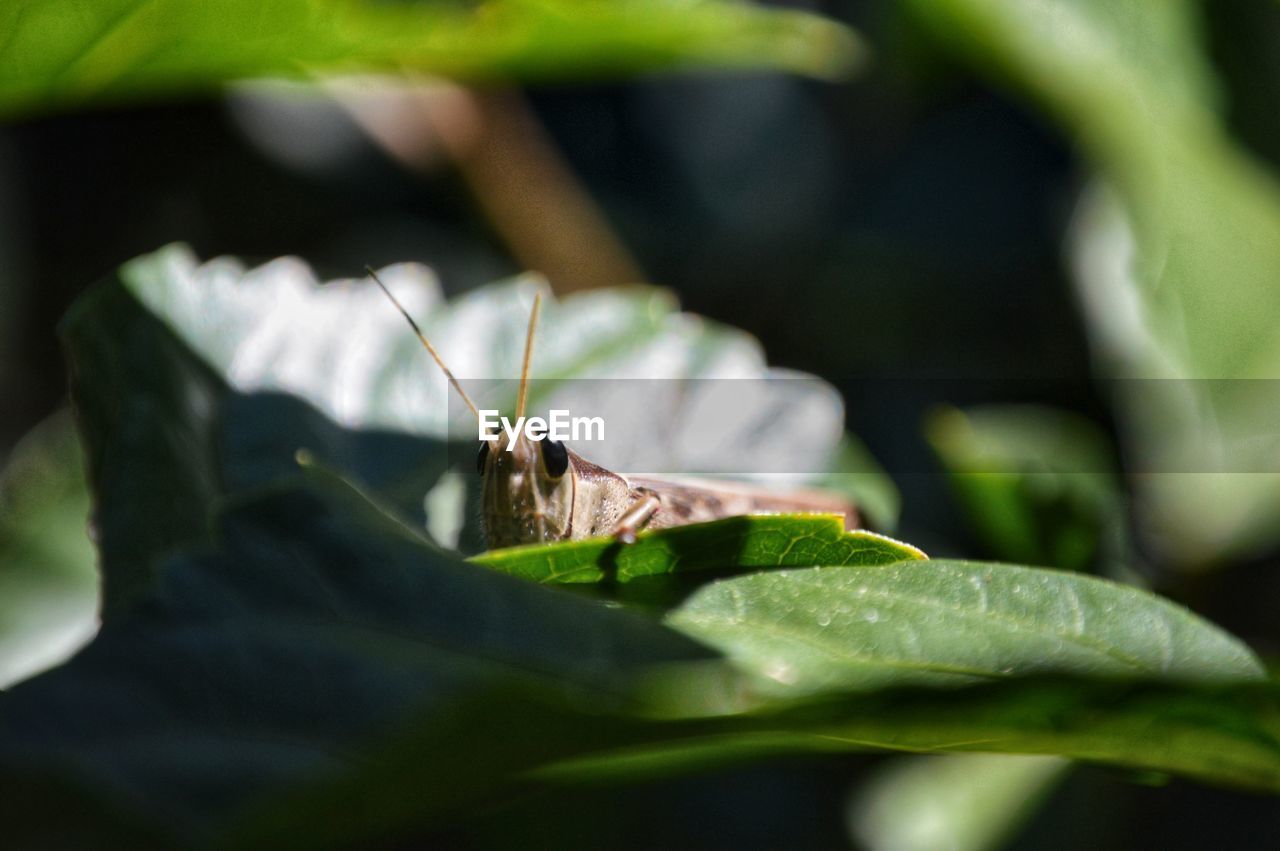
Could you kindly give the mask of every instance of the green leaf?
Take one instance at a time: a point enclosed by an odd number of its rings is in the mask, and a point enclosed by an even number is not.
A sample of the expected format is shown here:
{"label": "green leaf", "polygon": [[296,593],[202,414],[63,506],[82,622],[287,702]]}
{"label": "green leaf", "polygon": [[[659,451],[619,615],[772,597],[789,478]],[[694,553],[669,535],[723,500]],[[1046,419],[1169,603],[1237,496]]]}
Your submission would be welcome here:
{"label": "green leaf", "polygon": [[[1034,406],[1004,405],[938,411],[927,421],[927,438],[947,471],[952,490],[978,536],[994,557],[1073,570],[1096,569],[1118,578],[1132,570],[1125,512],[1108,440],[1094,424],[1069,412]],[[872,778],[859,794],[854,832],[871,847],[984,849],[1000,847],[1066,773],[1067,762],[1051,757],[975,755],[954,759],[904,759]],[[921,818],[903,818],[904,811],[920,814]]]}
{"label": "green leaf", "polygon": [[[169,557],[152,592],[105,628],[97,640],[67,665],[22,684],[0,698],[0,775],[36,778],[50,772],[111,802],[125,818],[158,821],[184,838],[213,829],[273,789],[348,769],[351,753],[380,731],[395,728],[410,715],[424,727],[463,723],[457,709],[494,692],[547,690],[590,712],[619,711],[633,700],[636,673],[646,665],[707,656],[696,644],[638,615],[467,565],[341,489],[312,480],[266,487],[259,495],[236,500],[218,517],[213,547]],[[474,738],[503,732],[466,725],[455,745],[464,753]],[[506,703],[497,714],[515,721],[524,710],[520,703]]]}
{"label": "green leaf", "polygon": [[[588,411],[618,429],[658,420],[662,435],[632,430],[606,441],[570,446],[593,462],[620,472],[699,473],[751,478],[743,459],[765,458],[791,472],[763,471],[755,478],[775,488],[841,482],[872,497],[880,520],[896,508],[896,491],[885,475],[843,439],[843,407],[838,392],[819,379],[769,367],[758,342],[739,331],[679,312],[670,292],[647,286],[594,291],[544,301],[533,366],[530,407]],[[474,469],[475,424],[404,322],[371,282],[343,281],[321,284],[304,263],[287,257],[250,270],[226,257],[199,264],[184,246],[172,246],[127,264],[120,273],[125,288],[240,393],[280,391],[299,396],[347,428],[392,430],[436,440],[451,436],[468,447],[452,459]],[[510,411],[513,406],[531,301],[544,284],[533,276],[491,285],[447,302],[429,269],[404,263],[381,271],[379,276],[396,292],[479,405]],[[737,425],[714,422],[714,440],[706,417],[708,392],[741,385],[753,391],[732,393]],[[479,483],[473,472],[463,480],[474,490]],[[778,410],[804,412],[778,417]]]}
{"label": "green leaf", "polygon": [[0,689],[62,661],[91,638],[97,628],[98,586],[94,551],[88,535],[89,502],[80,451],[69,414],[63,411],[43,422],[17,444],[0,473]]}
{"label": "green leaf", "polygon": [[995,558],[1072,570],[1101,566],[1113,569],[1129,556],[1126,538],[1124,506],[1106,438],[1094,424],[1068,412],[1039,407],[1011,405],[940,411],[930,418],[926,428],[929,442],[945,466],[952,489],[982,542]]}
{"label": "green leaf", "polygon": [[[77,305],[64,324],[63,336],[73,361],[73,393],[84,427],[90,480],[101,498],[98,524],[103,558],[105,618],[148,589],[163,555],[177,547],[207,539],[210,506],[221,497],[300,473],[294,458],[301,449],[391,506],[413,525],[423,526],[423,499],[457,456],[446,451],[449,386],[375,286],[319,285],[305,264],[286,258],[249,271],[227,258],[199,265],[183,247],[172,247],[129,263]],[[643,393],[663,393],[676,408],[691,395],[676,379],[715,376],[771,378],[757,342],[737,332],[679,314],[665,291],[633,288],[589,293],[546,304],[536,363],[549,377],[534,390],[593,394],[601,385],[574,380],[642,370],[657,380],[633,383],[623,400],[629,411],[652,402]],[[446,304],[429,272],[413,265],[384,270],[383,277],[422,318],[425,328],[463,376],[517,373],[528,302],[536,284],[527,280],[487,287]],[[752,438],[808,455],[811,469],[840,450],[841,403],[830,386],[810,379],[763,382],[754,402],[764,414],[784,403],[799,405],[834,428],[796,440],[797,418],[768,417],[751,427]],[[654,469],[653,440],[617,448],[644,469]],[[348,428],[340,428],[300,400],[277,394],[281,390],[310,402]],[[474,525],[462,532],[469,542],[479,537]],[[461,480],[475,493],[475,474]],[[879,475],[868,470],[857,475],[864,482]],[[473,449],[460,460],[469,468]]]}
{"label": "green leaf", "polygon": [[[117,587],[100,636],[73,660],[0,696],[0,819],[17,845],[47,840],[51,814],[74,846],[140,831],[162,843],[368,845],[487,810],[513,793],[609,777],[628,780],[746,759],[875,748],[1053,753],[1280,790],[1275,691],[1072,680],[1064,684],[1014,681],[1011,675],[1043,672],[1221,681],[1258,675],[1256,660],[1233,639],[1152,595],[1081,577],[1019,568],[923,561],[765,572],[706,586],[663,624],[630,610],[484,570],[431,543],[421,530],[421,495],[447,467],[441,440],[388,429],[423,398],[407,372],[424,360],[412,340],[379,333],[381,317],[399,321],[366,287],[318,289],[301,264],[279,262],[249,273],[225,260],[198,268],[178,250],[130,266],[79,305],[64,328],[88,456],[107,587]],[[731,332],[688,322],[659,292],[636,290],[548,304],[548,323],[576,321],[579,332],[540,351],[555,375],[611,368],[662,353],[688,371],[728,362],[763,369],[757,345]],[[472,364],[519,355],[519,328],[526,319],[518,285],[493,288],[430,313],[454,346],[472,334]],[[748,534],[742,548],[763,560],[851,558],[867,536],[845,537],[831,521],[816,520],[814,536],[794,543]],[[991,679],[985,687],[868,694],[867,687]],[[350,364],[349,337],[370,346]],[[740,673],[713,656],[706,645],[725,650]],[[697,542],[705,528],[684,530],[685,543]],[[278,391],[298,389],[316,405]],[[428,429],[447,419],[435,408]]]}
{"label": "green leaf", "polygon": [[818,699],[776,701],[767,709],[731,716],[665,723],[666,740],[638,743],[594,756],[575,757],[537,772],[537,777],[559,781],[597,783],[679,771],[785,754],[822,754],[873,751],[962,753],[1053,754],[1074,759],[1184,775],[1230,786],[1280,793],[1280,689],[1273,681],[1213,687],[1091,678],[1025,678],[954,688],[913,688],[829,694]]}
{"label": "green leaf", "polygon": [[[855,752],[1058,754],[1098,763],[1179,774],[1225,785],[1280,794],[1280,690],[1272,683],[1213,688],[1084,679],[1007,680],[957,689],[915,689],[832,695],[821,700],[777,703],[770,710],[708,718],[662,720],[604,715],[578,716],[564,704],[530,700],[510,743],[483,737],[470,745],[475,759],[486,766],[503,759],[506,770],[522,764],[529,770],[509,773],[499,799],[543,789],[560,798],[573,795],[572,786],[630,783],[782,756],[817,756]],[[407,731],[384,742],[373,757],[347,776],[326,778],[294,791],[284,800],[266,801],[238,830],[242,845],[253,846],[270,837],[286,837],[298,847],[348,847],[354,839],[404,837],[442,823],[435,795],[441,783],[438,760],[452,732],[409,723]],[[475,780],[466,765],[444,765],[464,788]],[[494,704],[465,708],[493,722]],[[568,756],[544,761],[551,742]],[[1021,775],[1049,773],[1049,765],[1041,761],[1038,772],[1028,767]],[[501,819],[502,810],[487,809],[484,816]]]}
{"label": "green leaf", "polygon": [[640,533],[635,544],[623,545],[608,538],[498,549],[471,558],[473,562],[508,574],[543,583],[591,583],[609,580],[624,583],[638,578],[712,570],[822,565],[843,566],[870,566],[926,558],[920,550],[884,536],[864,531],[845,532],[842,516],[799,515],[736,516],[706,523]]}
{"label": "green leaf", "polygon": [[[73,392],[85,438],[108,600],[101,635],[71,662],[0,695],[0,774],[8,791],[1,808],[12,839],[48,837],[49,822],[31,813],[80,812],[81,821],[60,823],[83,842],[106,831],[158,831],[169,843],[207,834],[267,792],[314,775],[345,771],[349,754],[411,712],[436,712],[433,729],[451,729],[460,747],[481,733],[456,711],[489,693],[553,693],[593,712],[627,704],[634,690],[633,671],[649,663],[705,656],[708,651],[644,618],[476,568],[433,546],[404,521],[447,461],[443,443],[412,435],[341,429],[300,399],[273,393],[243,393],[230,386],[134,296],[163,264],[135,264],[79,302],[63,329],[73,368]],[[297,465],[301,449],[319,465],[340,472],[397,512],[391,516],[344,487]],[[236,327],[227,317],[207,313],[223,334]],[[520,702],[502,709],[512,721],[524,712]],[[502,781],[497,770],[482,785]]]}
{"label": "green leaf", "polygon": [[1213,682],[1259,678],[1261,664],[1243,644],[1177,605],[1147,592],[1082,575],[1008,565],[931,560],[868,568],[818,568],[761,573],[725,580],[701,589],[666,619],[670,625],[717,649],[748,674],[764,693],[789,694],[856,688],[870,689],[918,683],[943,684],[1050,673]]}
{"label": "green leaf", "polygon": [[62,335],[71,363],[71,392],[82,430],[89,484],[96,497],[93,519],[101,561],[104,620],[142,593],[154,579],[157,562],[171,548],[206,536],[208,504],[222,492],[215,454],[215,426],[225,389],[219,380],[118,285],[98,288],[77,302],[62,324]]}
{"label": "green leaf", "polygon": [[481,4],[452,2],[378,3],[367,0],[219,0],[194,4],[170,0],[10,0],[0,11],[0,32],[6,35],[0,58],[0,114],[16,114],[84,102],[205,91],[228,82],[259,76],[313,77],[320,74],[410,71],[463,80],[499,81],[628,75],[655,69],[699,66],[767,68],[835,78],[849,73],[862,53],[858,40],[847,28],[818,16],[796,11],[763,9],[732,2],[564,0],[494,0]]}
{"label": "green leaf", "polygon": [[1273,320],[1280,310],[1280,190],[1273,176],[1230,136],[1216,105],[1216,81],[1205,55],[1198,4],[1186,0],[1152,3],[1052,0],[1011,4],[997,0],[918,0],[913,5],[921,19],[979,69],[1010,82],[1061,123],[1100,172],[1107,186],[1088,195],[1080,213],[1075,263],[1081,296],[1106,373],[1120,379],[1112,388],[1127,432],[1131,468],[1148,474],[1137,479],[1141,518],[1167,560],[1193,566],[1230,554],[1256,551],[1279,541],[1280,474],[1275,467],[1275,377],[1280,374],[1280,339]]}
{"label": "green leaf", "polygon": [[1110,384],[1123,427],[1122,444],[1132,476],[1137,520],[1148,549],[1165,562],[1188,569],[1203,569],[1270,551],[1276,545],[1280,481],[1274,425],[1280,400],[1275,379],[1280,363],[1240,372],[1239,378],[1213,378],[1196,374],[1196,367],[1169,354],[1163,335],[1180,336],[1172,327],[1162,330],[1144,312],[1135,309],[1135,282],[1132,269],[1133,229],[1107,188],[1097,187],[1084,198],[1077,216],[1073,248],[1077,277],[1102,352],[1110,358],[1108,369],[1122,378]]}
{"label": "green leaf", "polygon": [[174,550],[209,540],[212,510],[219,499],[278,481],[300,478],[295,456],[300,448],[360,481],[409,516],[421,507],[422,496],[445,469],[445,452],[440,442],[377,430],[354,432],[340,429],[300,400],[275,394],[237,393],[132,294],[148,268],[141,264],[124,269],[119,280],[107,281],[79,300],[62,324],[62,336],[71,361],[71,389],[84,444],[88,480],[96,497],[93,516],[102,574],[103,620],[109,620],[153,588],[165,557]]}
{"label": "green leaf", "polygon": [[[378,428],[378,416],[411,418],[402,406],[421,399],[413,382],[396,388],[397,369],[411,372],[426,360],[375,290],[363,290],[374,310],[319,308],[325,297],[350,298],[352,288],[320,291],[299,263],[277,263],[249,275],[225,260],[203,268],[197,280],[174,272],[195,270],[183,251],[168,251],[127,267],[80,301],[62,328],[73,365],[73,391],[86,444],[107,593],[104,629],[96,641],[67,665],[17,687],[0,700],[0,773],[18,789],[12,822],[41,835],[41,821],[21,814],[75,809],[108,828],[156,828],[178,841],[216,831],[265,796],[275,796],[304,778],[346,774],[348,759],[411,715],[454,749],[434,761],[473,768],[470,788],[453,775],[436,778],[440,811],[450,812],[508,780],[507,773],[531,767],[511,739],[498,735],[493,763],[477,763],[471,741],[496,734],[469,708],[498,694],[571,700],[577,735],[535,744],[536,763],[579,752],[586,744],[580,715],[620,712],[634,700],[638,670],[650,663],[704,657],[708,651],[647,618],[483,570],[433,546],[418,529],[423,495],[449,461],[442,441]],[[659,349],[697,353],[688,362],[704,369],[726,361],[760,364],[759,347],[714,326],[694,336],[661,292],[637,290],[580,298],[560,316],[585,328],[543,356],[566,373]],[[443,316],[457,320],[454,335],[478,326],[511,343],[484,349],[486,357],[514,354],[525,315],[510,286],[462,300]],[[389,361],[357,357],[350,367],[313,343],[317,329],[332,327],[339,342],[393,339]],[[317,401],[366,427],[342,429],[300,398],[279,394],[300,376]],[[517,735],[528,707],[514,698],[498,707],[496,726]],[[302,306],[284,323],[272,309],[290,298]],[[594,344],[629,327],[622,350]],[[384,318],[401,334],[377,334]]]}
{"label": "green leaf", "polygon": [[[511,721],[512,737],[498,722],[500,700],[463,707],[502,733],[468,743],[473,763],[461,761],[449,739],[456,731],[410,722],[348,775],[326,777],[264,803],[235,828],[241,846],[254,847],[269,838],[285,837],[296,847],[348,847],[357,840],[403,838],[449,821],[437,804],[480,792],[472,765],[500,766],[508,773],[487,800],[503,800],[542,790],[561,798],[573,795],[572,787],[630,783],[772,758],[864,752],[1058,754],[1099,763],[1174,773],[1221,784],[1280,794],[1280,690],[1271,683],[1214,688],[1082,679],[1029,679],[950,689],[914,689],[831,695],[821,700],[777,702],[770,709],[708,718],[656,720],[652,717],[578,713],[562,702],[525,698],[525,713]],[[438,769],[443,754],[446,775],[459,781],[447,789]],[[503,811],[488,808],[484,817],[501,819]]]}
{"label": "green leaf", "polygon": [[812,733],[828,736],[848,748],[885,748],[915,752],[938,751],[1055,754],[1086,761],[1183,774],[1229,785],[1280,793],[1280,690],[1273,681],[1208,688],[1161,683],[1071,679],[1061,680],[1027,679],[947,691],[911,690],[840,699],[809,709]]}

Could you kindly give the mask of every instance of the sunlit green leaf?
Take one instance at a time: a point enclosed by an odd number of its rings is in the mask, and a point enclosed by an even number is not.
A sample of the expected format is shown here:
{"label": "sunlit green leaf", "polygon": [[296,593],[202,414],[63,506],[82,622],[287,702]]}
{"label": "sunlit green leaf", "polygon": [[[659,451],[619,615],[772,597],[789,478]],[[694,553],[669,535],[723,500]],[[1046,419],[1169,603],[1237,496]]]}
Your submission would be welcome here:
{"label": "sunlit green leaf", "polygon": [[492,0],[480,4],[455,2],[379,3],[368,0],[213,0],[196,4],[174,0],[9,0],[0,10],[4,46],[0,54],[0,114],[41,110],[88,100],[124,99],[207,90],[234,80],[264,76],[311,77],[318,74],[413,71],[458,79],[496,81],[632,74],[655,69],[694,66],[772,68],[826,77],[847,75],[859,58],[860,46],[849,29],[815,15],[730,2],[565,0]]}
{"label": "sunlit green leaf", "polygon": [[1259,678],[1261,664],[1243,644],[1182,608],[1145,591],[1078,574],[998,564],[929,560],[871,568],[782,570],[728,579],[703,588],[667,617],[672,626],[716,648],[753,677],[763,691],[782,694],[851,688],[876,688],[919,683],[940,684],[1050,673],[1116,677],[1154,677],[1207,682]]}
{"label": "sunlit green leaf", "polygon": [[641,533],[634,544],[622,545],[608,538],[495,550],[473,557],[472,561],[500,571],[538,582],[587,583],[608,579],[623,582],[642,577],[699,571],[819,565],[866,566],[925,558],[923,553],[911,546],[877,534],[861,531],[845,532],[843,516],[759,515],[732,517],[708,523]]}

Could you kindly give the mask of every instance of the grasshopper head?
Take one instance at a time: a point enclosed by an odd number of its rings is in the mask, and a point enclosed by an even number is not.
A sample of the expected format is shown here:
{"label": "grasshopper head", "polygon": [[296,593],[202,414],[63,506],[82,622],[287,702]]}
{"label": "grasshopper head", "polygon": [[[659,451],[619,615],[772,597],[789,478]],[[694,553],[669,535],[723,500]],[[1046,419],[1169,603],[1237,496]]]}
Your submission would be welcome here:
{"label": "grasshopper head", "polygon": [[500,434],[495,441],[482,443],[478,463],[483,480],[483,512],[485,532],[490,546],[497,547],[564,540],[570,538],[574,496],[574,478],[567,450],[561,442],[547,439],[533,440],[519,432],[513,442],[506,434]]}
{"label": "grasshopper head", "polygon": [[[491,547],[564,540],[571,536],[574,503],[575,477],[567,450],[560,441],[531,439],[520,432],[513,440],[501,432],[497,440],[482,442],[479,463],[480,472],[484,480],[482,501],[486,536]],[[480,412],[407,310],[371,269],[367,269],[369,275],[406,321],[473,415],[480,419]],[[534,297],[525,344],[516,408],[516,420],[523,418],[528,396],[528,385],[535,333],[542,295],[539,291]]]}

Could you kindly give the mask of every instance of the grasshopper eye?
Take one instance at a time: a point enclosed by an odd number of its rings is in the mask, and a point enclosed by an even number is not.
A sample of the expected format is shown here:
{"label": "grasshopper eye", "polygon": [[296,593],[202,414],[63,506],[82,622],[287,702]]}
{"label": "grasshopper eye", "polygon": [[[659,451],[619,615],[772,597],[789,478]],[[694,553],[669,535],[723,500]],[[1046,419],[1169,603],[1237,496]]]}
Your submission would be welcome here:
{"label": "grasshopper eye", "polygon": [[478,473],[483,477],[485,470],[485,465],[489,450],[489,441],[482,441],[480,445],[477,460],[477,465]]}
{"label": "grasshopper eye", "polygon": [[558,478],[564,475],[567,470],[569,461],[567,450],[562,442],[553,440],[543,440],[540,444],[542,452],[543,463],[548,474],[554,478]]}

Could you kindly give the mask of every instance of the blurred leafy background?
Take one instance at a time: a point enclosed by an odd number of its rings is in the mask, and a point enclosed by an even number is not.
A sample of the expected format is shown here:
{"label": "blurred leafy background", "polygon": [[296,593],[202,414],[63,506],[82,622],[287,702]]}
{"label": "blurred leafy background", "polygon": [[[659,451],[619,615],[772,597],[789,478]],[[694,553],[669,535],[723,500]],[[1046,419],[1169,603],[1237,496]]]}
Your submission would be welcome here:
{"label": "blurred leafy background", "polygon": [[[207,4],[12,0],[0,13],[0,497],[0,671],[9,683],[50,664],[85,638],[97,585],[82,519],[87,508],[65,403],[68,377],[54,327],[78,294],[126,260],[180,240],[201,256],[305,257],[325,279],[408,259],[431,265],[451,295],[533,267],[566,290],[644,280],[672,288],[686,309],[745,330],[761,340],[772,363],[820,374],[845,394],[849,429],[864,441],[901,491],[898,535],[937,556],[992,557],[1092,571],[1157,588],[1241,637],[1265,656],[1277,652],[1279,481],[1275,469],[1270,379],[1280,378],[1280,196],[1277,189],[1280,5],[1268,0],[830,2],[767,8],[692,2],[355,3],[320,0]],[[1098,770],[986,757],[933,758],[937,763],[833,755],[513,804],[499,821],[458,826],[453,843],[615,844],[828,847],[1006,847],[1251,846],[1274,825],[1275,801],[1178,782],[1146,787]],[[346,77],[313,84],[315,74],[395,72],[397,90]]]}

